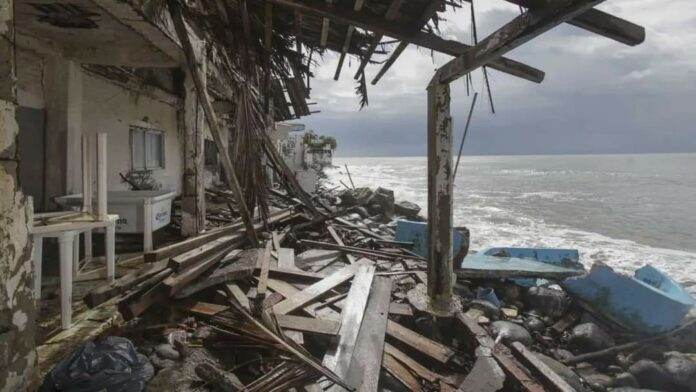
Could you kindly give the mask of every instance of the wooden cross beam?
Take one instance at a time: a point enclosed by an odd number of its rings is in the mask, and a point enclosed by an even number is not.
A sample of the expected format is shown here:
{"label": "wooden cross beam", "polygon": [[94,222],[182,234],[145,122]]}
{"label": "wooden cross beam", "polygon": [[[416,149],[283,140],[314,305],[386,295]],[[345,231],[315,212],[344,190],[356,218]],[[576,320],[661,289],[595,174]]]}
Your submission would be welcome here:
{"label": "wooden cross beam", "polygon": [[[375,33],[389,36],[436,51],[454,56],[464,53],[470,46],[456,41],[446,40],[434,34],[421,31],[415,31],[411,28],[394,22],[388,22],[381,18],[368,13],[354,11],[350,8],[306,0],[268,0],[276,4],[289,7],[306,14],[312,14],[324,18],[328,18],[338,23],[355,26]],[[539,84],[544,78],[544,73],[537,69],[519,62],[501,57],[493,60],[487,65],[492,68]]]}
{"label": "wooden cross beam", "polygon": [[519,16],[483,40],[477,45],[469,49],[465,53],[442,66],[436,73],[431,83],[449,83],[482,66],[498,58],[558,25],[575,18],[605,0],[564,0],[555,2],[561,4],[537,10],[530,10]]}
{"label": "wooden cross beam", "polygon": [[[391,67],[400,56],[410,43],[406,41],[402,41],[392,52],[388,59],[371,82],[372,85],[375,85]],[[426,7],[418,21],[419,28],[425,25],[437,12],[443,4],[443,0],[432,0]]]}
{"label": "wooden cross beam", "polygon": [[[352,36],[354,30],[354,26],[349,25],[344,42],[335,74],[334,80],[338,80],[340,75],[341,70],[345,59],[346,54],[349,48]],[[365,0],[356,0],[353,10],[357,12],[361,11],[363,5]]]}
{"label": "wooden cross beam", "polygon": [[[362,59],[357,71],[353,79],[359,79],[369,61],[384,35],[376,33],[374,36],[366,53]],[[403,3],[403,0],[392,0],[384,16],[385,21],[391,22],[397,15]]]}
{"label": "wooden cross beam", "polygon": [[[641,26],[599,10],[595,9],[591,9],[566,22],[575,26],[631,46],[641,44],[645,39],[645,29]],[[505,0],[511,3],[533,10],[543,8],[545,3],[538,0]]]}

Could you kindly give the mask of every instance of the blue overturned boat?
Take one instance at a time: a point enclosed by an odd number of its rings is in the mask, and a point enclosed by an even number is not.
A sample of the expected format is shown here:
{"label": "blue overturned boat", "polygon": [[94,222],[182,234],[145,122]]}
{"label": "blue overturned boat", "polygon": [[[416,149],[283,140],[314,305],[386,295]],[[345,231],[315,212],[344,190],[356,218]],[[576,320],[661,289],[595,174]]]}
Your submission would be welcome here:
{"label": "blue overturned boat", "polygon": [[604,316],[633,331],[651,334],[672,330],[681,324],[687,314],[694,306],[696,301],[686,290],[657,268],[647,265],[635,271],[633,277],[616,272],[611,268],[603,264],[595,264],[587,275],[583,277],[570,279],[561,282],[561,286],[572,296],[583,301]]}

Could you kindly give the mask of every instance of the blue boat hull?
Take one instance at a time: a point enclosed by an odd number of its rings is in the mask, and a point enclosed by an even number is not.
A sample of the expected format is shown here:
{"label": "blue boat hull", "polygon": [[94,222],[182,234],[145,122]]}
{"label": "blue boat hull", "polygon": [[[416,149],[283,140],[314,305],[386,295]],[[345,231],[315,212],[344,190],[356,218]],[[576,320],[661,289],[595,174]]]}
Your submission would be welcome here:
{"label": "blue boat hull", "polygon": [[633,277],[614,272],[610,267],[602,264],[595,264],[588,275],[584,277],[565,280],[560,284],[569,294],[591,305],[594,309],[634,331],[651,334],[668,331],[680,325],[695,303],[694,298],[679,285],[662,272],[653,267],[648,265],[636,271]]}

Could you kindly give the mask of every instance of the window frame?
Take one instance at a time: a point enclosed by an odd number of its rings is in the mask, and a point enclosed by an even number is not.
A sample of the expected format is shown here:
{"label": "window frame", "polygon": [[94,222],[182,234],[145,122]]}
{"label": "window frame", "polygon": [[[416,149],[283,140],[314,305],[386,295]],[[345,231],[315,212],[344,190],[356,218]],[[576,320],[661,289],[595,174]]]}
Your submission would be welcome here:
{"label": "window frame", "polygon": [[[165,139],[165,135],[164,131],[140,125],[129,125],[129,131],[130,157],[130,165],[131,169],[136,171],[141,170],[164,170],[166,166]],[[154,135],[158,136],[160,151],[160,165],[156,166],[148,166],[148,157],[149,153],[148,134]],[[135,152],[136,142],[136,133],[142,136],[142,166],[136,166],[135,162],[136,150]]]}

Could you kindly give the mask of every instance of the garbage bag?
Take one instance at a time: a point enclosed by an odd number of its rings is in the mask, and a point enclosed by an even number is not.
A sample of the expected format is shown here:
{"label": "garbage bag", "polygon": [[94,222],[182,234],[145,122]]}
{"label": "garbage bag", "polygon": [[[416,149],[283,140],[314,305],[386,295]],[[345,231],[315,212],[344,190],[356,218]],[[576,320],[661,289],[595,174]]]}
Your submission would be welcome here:
{"label": "garbage bag", "polygon": [[144,390],[146,384],[154,376],[154,368],[148,359],[144,355],[137,353],[131,341],[122,337],[111,336],[95,342],[89,342],[74,351],[60,362],[47,374],[39,392],[90,392],[95,391],[118,392],[139,392]]}

